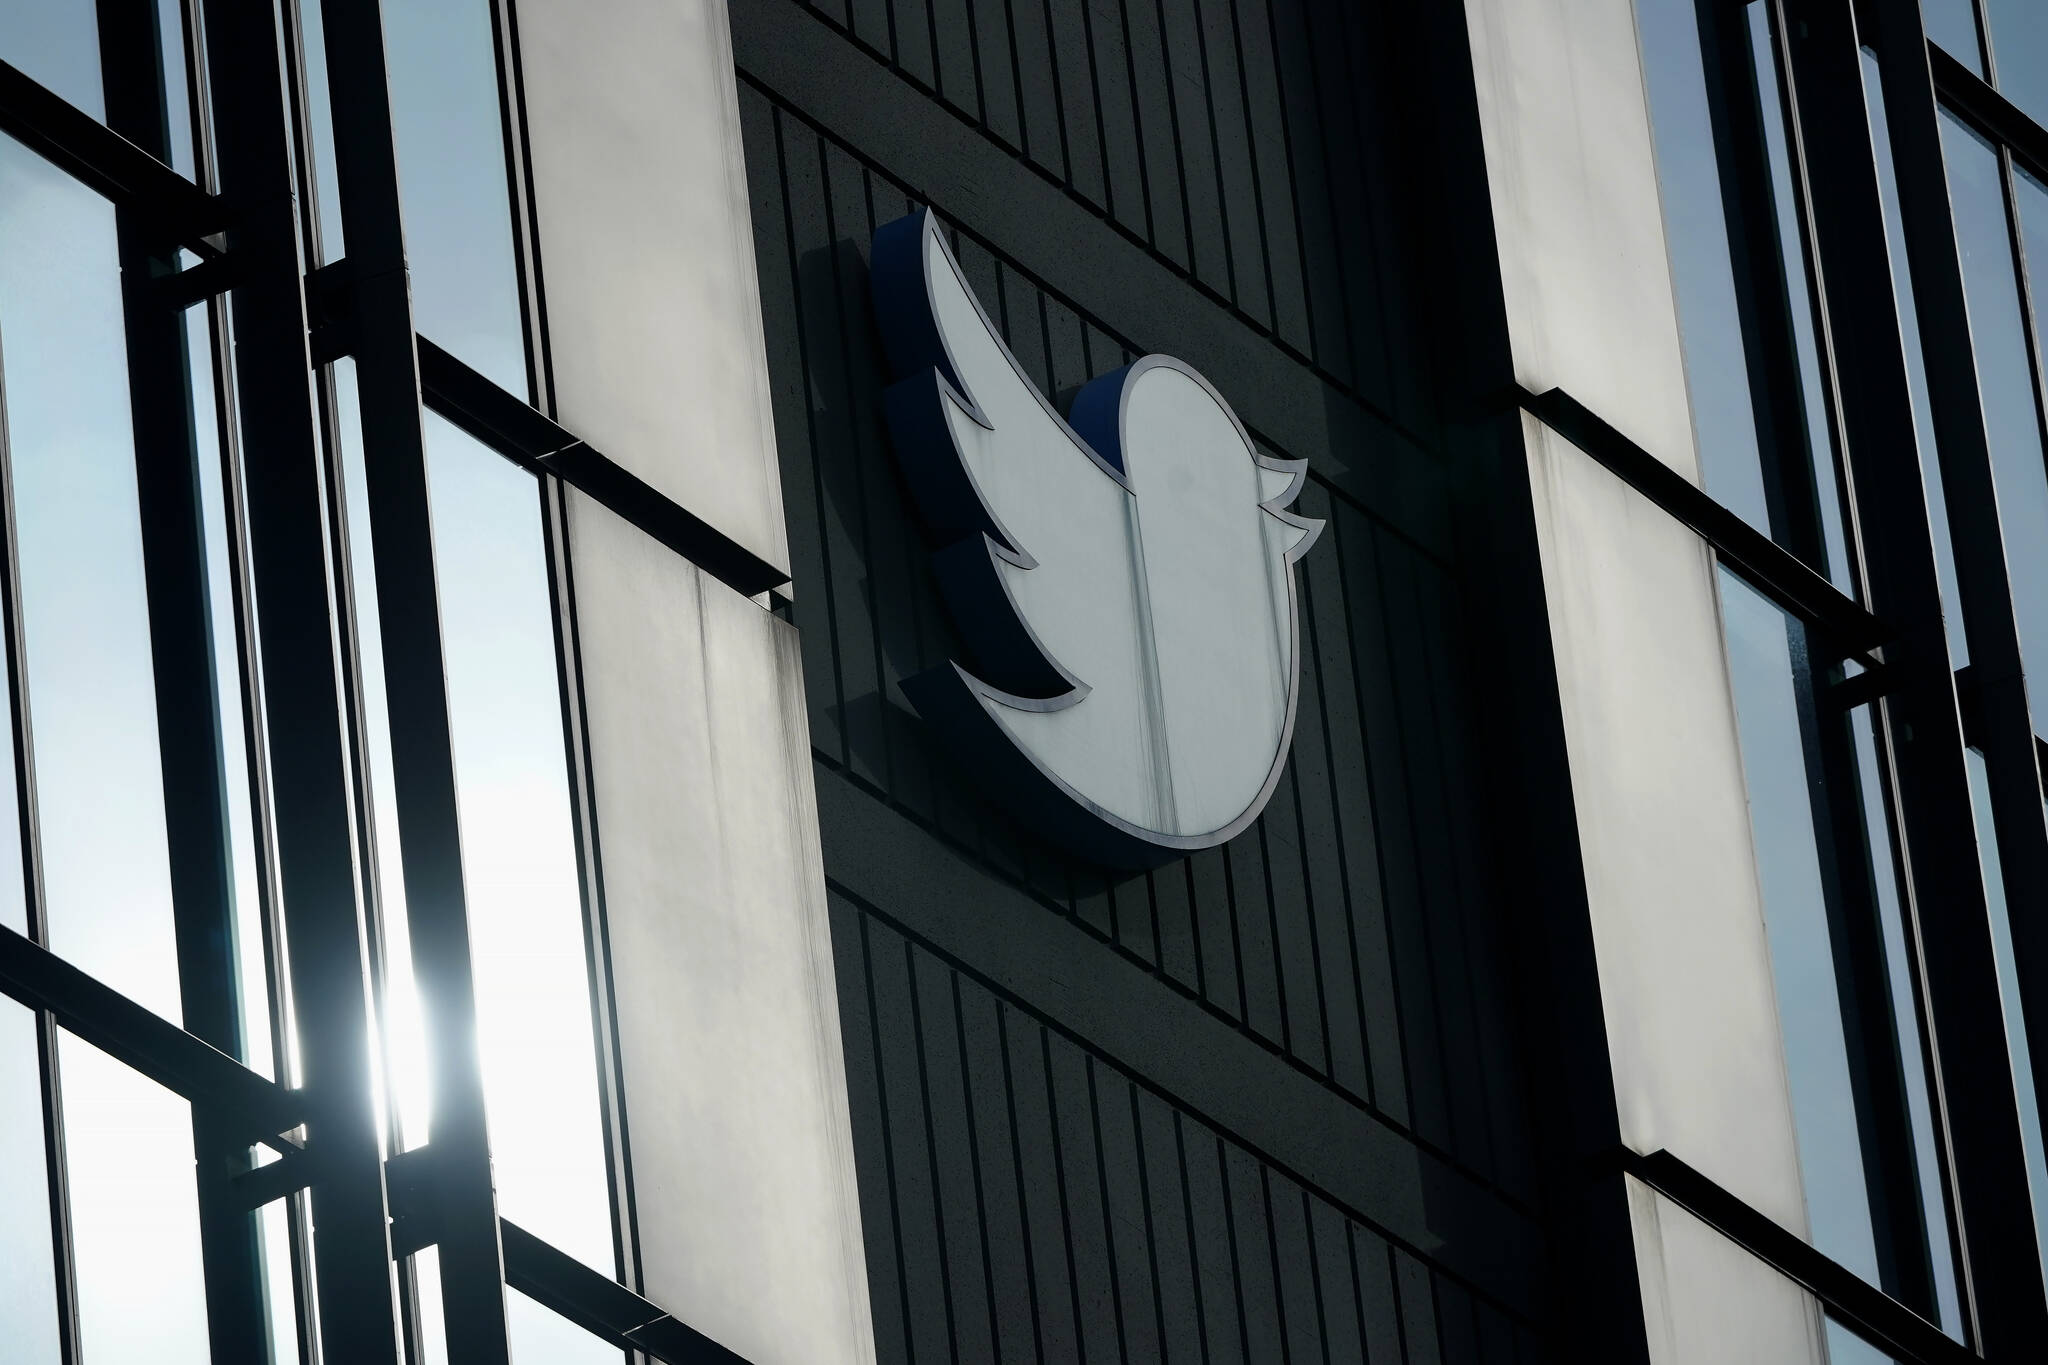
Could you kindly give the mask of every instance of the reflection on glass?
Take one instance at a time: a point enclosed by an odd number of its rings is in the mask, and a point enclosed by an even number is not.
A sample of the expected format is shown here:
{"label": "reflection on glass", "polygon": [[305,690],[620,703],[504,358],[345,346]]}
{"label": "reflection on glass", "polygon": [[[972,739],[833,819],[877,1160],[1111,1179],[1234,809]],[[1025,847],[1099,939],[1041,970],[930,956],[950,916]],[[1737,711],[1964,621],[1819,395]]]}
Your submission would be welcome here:
{"label": "reflection on glass", "polygon": [[1708,94],[1703,73],[1699,19],[1692,0],[1638,0],[1637,13],[1655,139],[1657,167],[1699,457],[1706,490],[1760,530],[1769,526],[1744,342]]}
{"label": "reflection on glass", "polygon": [[584,918],[568,789],[552,605],[536,480],[438,418],[428,418],[429,475],[481,1049],[495,1175],[502,1214],[609,1276],[615,1268]]}
{"label": "reflection on glass", "polygon": [[488,0],[418,0],[384,8],[391,96],[416,329],[513,393],[529,397],[501,114],[496,40]]}
{"label": "reflection on glass", "polygon": [[1986,0],[1986,13],[1991,40],[1992,59],[2000,92],[2037,122],[2048,123],[2048,18],[2038,0]]}
{"label": "reflection on glass", "polygon": [[[51,946],[108,984],[176,1022],[180,1017],[146,605],[144,591],[113,213],[109,205],[14,144],[0,139],[0,327],[10,339],[5,376],[44,874]],[[98,1358],[202,1361],[208,1352],[189,1114],[184,1102],[88,1046],[66,1037],[59,1050],[83,1342]]]}
{"label": "reflection on glass", "polygon": [[1889,257],[1907,370],[1917,446],[1923,477],[1952,668],[1961,669],[1969,660],[1967,635],[1960,609],[1961,598],[1936,442],[1924,360],[1879,67],[1875,53],[1866,47],[1862,52],[1863,79],[1886,230]]}
{"label": "reflection on glass", "polygon": [[2012,1071],[2037,1241],[2048,1247],[2048,1154],[2044,1154],[2043,1134],[2036,1094],[2026,1020],[2022,1004],[1988,778],[1988,770],[1981,752],[1965,750],[2008,1050]]}
{"label": "reflection on glass", "polygon": [[1979,75],[1983,75],[1982,58],[1973,8],[1973,0],[1922,0],[1923,24],[1927,37]]}
{"label": "reflection on glass", "polygon": [[[1945,111],[1942,117],[1943,144],[1982,404],[1991,454],[2001,527],[2025,667],[2031,676],[2048,677],[2048,479],[2027,334],[2024,325],[1997,152]],[[2048,210],[2040,201],[2040,189],[2029,182],[2019,187],[2022,201],[2030,204],[2035,225]]]}
{"label": "reflection on glass", "polygon": [[1728,654],[1807,1205],[1813,1245],[1876,1284],[1879,1273],[1861,1142],[1830,935],[1823,869],[1807,770],[1808,735],[1802,723],[1800,675],[1809,667],[1803,630],[1772,604],[1723,570],[1721,584]]}

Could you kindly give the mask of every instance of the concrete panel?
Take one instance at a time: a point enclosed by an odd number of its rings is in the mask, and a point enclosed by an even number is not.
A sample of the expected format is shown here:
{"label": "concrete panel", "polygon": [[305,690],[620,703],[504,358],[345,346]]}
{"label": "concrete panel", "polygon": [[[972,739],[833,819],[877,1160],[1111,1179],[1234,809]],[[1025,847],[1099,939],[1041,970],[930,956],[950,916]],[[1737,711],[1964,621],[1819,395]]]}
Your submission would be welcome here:
{"label": "concrete panel", "polygon": [[516,6],[546,324],[559,422],[675,501],[780,569],[788,565],[729,29],[723,0],[520,0]]}
{"label": "concrete panel", "polygon": [[604,902],[610,935],[625,1108],[646,1293],[653,1301],[758,1365],[863,1365],[874,1358],[841,1040],[796,632],[594,503],[571,491],[567,526]]}
{"label": "concrete panel", "polygon": [[1534,418],[1524,417],[1532,491],[1622,1135],[1639,1153],[1668,1149],[1794,1232],[1808,1230],[1711,554],[1699,538]]}
{"label": "concrete panel", "polygon": [[1698,475],[1636,30],[1631,0],[1466,0],[1479,106],[1517,379],[1533,392],[1561,386],[1624,433],[1696,482]]}
{"label": "concrete panel", "polygon": [[1653,1365],[1715,1365],[1738,1361],[1751,1365],[1824,1365],[1828,1361],[1818,1303],[1810,1294],[1659,1193],[1629,1177],[1628,1186],[1631,1220],[1643,1288],[1646,1325]]}

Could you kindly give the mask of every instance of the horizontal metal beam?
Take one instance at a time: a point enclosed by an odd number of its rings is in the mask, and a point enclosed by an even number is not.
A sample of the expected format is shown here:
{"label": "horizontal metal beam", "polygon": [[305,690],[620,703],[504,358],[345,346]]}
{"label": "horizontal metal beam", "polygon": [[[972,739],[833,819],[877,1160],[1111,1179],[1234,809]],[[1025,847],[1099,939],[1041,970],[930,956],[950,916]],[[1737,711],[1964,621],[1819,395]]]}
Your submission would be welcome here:
{"label": "horizontal metal beam", "polygon": [[1822,634],[1846,656],[1865,656],[1893,637],[1892,629],[1784,548],[1706,494],[1686,477],[1641,447],[1561,388],[1539,394],[1517,389],[1518,404],[1709,543],[1723,563],[1769,599]]}
{"label": "horizontal metal beam", "polygon": [[669,1365],[748,1365],[744,1358],[677,1320],[651,1302],[512,1223],[499,1220],[507,1284],[616,1348],[640,1351]]}
{"label": "horizontal metal beam", "polygon": [[1815,1294],[1831,1315],[1905,1365],[1962,1365],[1980,1360],[1975,1353],[1885,1293],[1665,1149],[1645,1155],[1624,1148],[1618,1164],[1628,1174],[1683,1207],[1778,1272]]}
{"label": "horizontal metal beam", "polygon": [[524,467],[555,475],[744,596],[753,596],[788,583],[788,575],[673,501],[542,414],[422,336],[417,346],[422,389],[427,407]]}
{"label": "horizontal metal beam", "polygon": [[1931,41],[1928,46],[1930,68],[1939,100],[1984,135],[2009,147],[2019,165],[2037,178],[2048,180],[2048,132],[1985,80]]}
{"label": "horizontal metal beam", "polygon": [[207,255],[219,255],[224,245],[213,238],[230,225],[227,206],[150,154],[7,63],[0,60],[0,129],[122,208],[132,209],[150,227],[160,229],[163,238]]}
{"label": "horizontal metal beam", "polygon": [[63,1028],[192,1102],[244,1125],[251,1141],[263,1141],[288,1152],[294,1145],[277,1137],[307,1120],[304,1097],[265,1078],[12,929],[0,925],[0,990],[30,1008],[48,1011]]}

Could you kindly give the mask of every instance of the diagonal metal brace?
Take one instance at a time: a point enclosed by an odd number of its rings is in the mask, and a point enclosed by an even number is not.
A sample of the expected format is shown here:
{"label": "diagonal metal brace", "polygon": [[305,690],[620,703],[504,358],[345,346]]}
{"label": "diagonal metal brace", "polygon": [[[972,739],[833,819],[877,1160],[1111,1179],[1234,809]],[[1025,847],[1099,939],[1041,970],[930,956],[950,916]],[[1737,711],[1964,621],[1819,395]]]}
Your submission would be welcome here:
{"label": "diagonal metal brace", "polygon": [[499,1220],[507,1284],[613,1346],[642,1352],[669,1365],[747,1365],[745,1359],[673,1317],[656,1305],[507,1220]]}
{"label": "diagonal metal brace", "polygon": [[308,1121],[305,1095],[270,1081],[12,929],[0,925],[0,990],[29,1008],[48,1011],[63,1028],[185,1098],[237,1126],[248,1139],[291,1152],[297,1145],[280,1136]]}

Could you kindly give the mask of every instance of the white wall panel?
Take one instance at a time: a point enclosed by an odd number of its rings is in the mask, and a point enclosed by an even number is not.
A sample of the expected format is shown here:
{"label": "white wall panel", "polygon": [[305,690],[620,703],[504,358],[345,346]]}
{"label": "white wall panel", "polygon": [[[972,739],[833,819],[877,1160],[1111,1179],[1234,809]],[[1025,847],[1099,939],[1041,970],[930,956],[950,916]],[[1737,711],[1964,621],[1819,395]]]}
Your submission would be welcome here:
{"label": "white wall panel", "polygon": [[1788,1228],[1805,1236],[1806,1221],[1734,711],[1723,649],[1712,558],[1698,537],[1564,439],[1525,416],[1530,476],[1580,837],[1623,1139],[1639,1153],[1668,1149]]}
{"label": "white wall panel", "polygon": [[1684,1209],[1630,1177],[1628,1192],[1653,1365],[1826,1365],[1820,1308],[1812,1296]]}
{"label": "white wall panel", "polygon": [[646,1294],[662,1307],[759,1365],[856,1365],[874,1358],[834,975],[796,631],[573,490],[567,526],[605,910],[610,934],[624,1095]]}
{"label": "white wall panel", "polygon": [[1690,478],[1698,478],[1633,9],[1629,0],[1466,0],[1478,98],[1517,379],[1535,393],[1561,386],[1624,433]]}
{"label": "white wall panel", "polygon": [[729,29],[724,0],[518,0],[516,7],[540,266],[559,422],[663,493],[776,567],[788,566]]}

